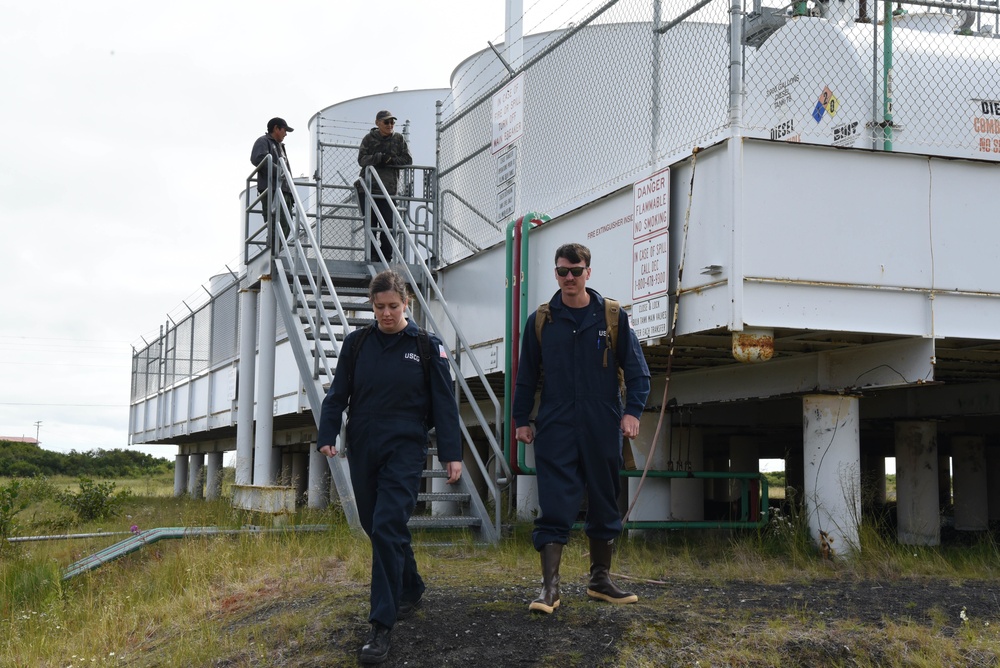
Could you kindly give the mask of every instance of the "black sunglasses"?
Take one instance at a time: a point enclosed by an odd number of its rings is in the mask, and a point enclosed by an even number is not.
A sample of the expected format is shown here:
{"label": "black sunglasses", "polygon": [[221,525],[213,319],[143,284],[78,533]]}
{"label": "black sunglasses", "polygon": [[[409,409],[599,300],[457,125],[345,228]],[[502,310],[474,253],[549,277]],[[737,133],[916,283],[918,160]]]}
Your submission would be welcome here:
{"label": "black sunglasses", "polygon": [[390,119],[388,120],[384,120],[381,122],[385,125],[393,125],[395,124],[395,120],[394,119]]}
{"label": "black sunglasses", "polygon": [[569,267],[561,266],[555,268],[556,273],[561,277],[566,277],[570,272],[575,277],[580,277],[583,273],[587,267]]}

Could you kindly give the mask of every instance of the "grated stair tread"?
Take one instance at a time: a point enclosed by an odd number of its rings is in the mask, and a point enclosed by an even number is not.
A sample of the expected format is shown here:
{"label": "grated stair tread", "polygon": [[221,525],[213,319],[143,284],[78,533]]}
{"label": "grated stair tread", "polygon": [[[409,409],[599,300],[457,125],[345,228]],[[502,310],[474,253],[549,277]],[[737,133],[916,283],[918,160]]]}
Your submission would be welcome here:
{"label": "grated stair tread", "polygon": [[447,501],[468,502],[470,499],[470,493],[452,492],[433,492],[425,493],[423,492],[418,494],[418,501],[432,502],[437,501]]}
{"label": "grated stair tread", "polygon": [[407,525],[412,528],[452,528],[475,527],[481,526],[481,521],[479,517],[461,516],[444,516],[420,515],[411,517]]}

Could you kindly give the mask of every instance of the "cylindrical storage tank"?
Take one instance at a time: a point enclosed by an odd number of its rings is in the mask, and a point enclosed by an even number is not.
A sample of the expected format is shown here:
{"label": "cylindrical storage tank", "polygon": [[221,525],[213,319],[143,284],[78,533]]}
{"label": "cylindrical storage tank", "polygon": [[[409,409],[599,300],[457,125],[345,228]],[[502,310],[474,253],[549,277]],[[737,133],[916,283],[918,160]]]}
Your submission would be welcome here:
{"label": "cylindrical storage tank", "polygon": [[[322,165],[321,173],[342,176],[342,180],[352,184],[361,170],[357,161],[357,150],[363,137],[375,127],[375,117],[378,111],[387,110],[397,117],[395,131],[402,133],[405,125],[407,129],[407,141],[415,165],[432,166],[436,165],[436,103],[448,96],[449,90],[444,88],[396,91],[351,99],[327,107],[318,112],[309,120],[310,146],[315,147],[321,144],[342,147],[345,152],[344,159],[336,164]],[[318,157],[315,153],[310,156],[310,173],[315,175],[318,165]]]}
{"label": "cylindrical storage tank", "polygon": [[[375,126],[375,116],[381,110],[387,110],[397,117],[395,132],[405,135],[414,166],[436,167],[436,103],[448,94],[448,89],[423,89],[410,91],[398,91],[361,97],[337,103],[316,113],[309,121],[310,145],[313,151],[310,157],[310,173],[319,177],[319,202],[315,189],[310,192],[312,210],[318,213],[319,229],[316,233],[319,241],[325,246],[355,248],[366,246],[354,183],[359,178],[358,149],[362,140]],[[424,187],[422,170],[414,170],[414,195],[422,196]],[[349,251],[339,251],[332,259],[357,260]],[[398,194],[403,195],[401,182]]]}
{"label": "cylindrical storage tank", "polygon": [[[649,22],[592,24],[579,30],[540,59],[530,60],[566,36],[566,30],[525,36],[524,55],[530,64],[523,72],[523,135],[511,145],[517,149],[517,172],[513,180],[520,203],[529,210],[556,216],[633,182],[638,174],[666,156],[687,155],[693,143],[718,134],[728,123],[729,85],[728,24],[687,21],[658,36]],[[467,203],[445,196],[441,202],[443,215],[466,237],[483,247],[502,241],[504,220],[499,219],[497,191],[483,186],[498,177],[498,160],[507,147],[493,151],[493,100],[488,94],[509,75],[491,51],[484,51],[459,64],[452,76],[452,93],[442,107],[441,188],[471,198]],[[454,261],[472,252],[454,239],[443,251],[445,261]]]}
{"label": "cylindrical storage tank", "polygon": [[[803,16],[791,18],[757,49],[747,49],[745,73],[744,135],[769,139],[847,147],[882,149],[884,36],[882,25],[852,23],[843,25],[824,19]],[[896,16],[892,32],[892,150],[1000,161],[1000,130],[1000,108],[984,107],[983,102],[996,100],[1000,40],[952,34],[951,28],[958,18],[940,14]]]}

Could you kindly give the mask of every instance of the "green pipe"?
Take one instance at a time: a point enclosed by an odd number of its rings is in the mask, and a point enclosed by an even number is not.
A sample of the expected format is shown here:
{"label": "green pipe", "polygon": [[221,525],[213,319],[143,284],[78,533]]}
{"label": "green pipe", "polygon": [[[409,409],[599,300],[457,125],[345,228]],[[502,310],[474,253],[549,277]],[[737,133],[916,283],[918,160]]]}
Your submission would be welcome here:
{"label": "green pipe", "polygon": [[501,430],[501,439],[505,461],[510,462],[511,439],[510,435],[512,431],[511,426],[512,367],[513,363],[512,354],[512,328],[513,318],[512,314],[513,266],[513,233],[516,220],[512,220],[507,225],[505,237],[505,351],[504,388],[504,423]]}
{"label": "green pipe", "polygon": [[[521,267],[519,329],[523,336],[528,335],[524,330],[527,319],[527,289],[529,273],[528,264],[529,254],[529,233],[532,226],[530,222],[527,226],[522,224],[521,229],[520,267]],[[533,475],[537,472],[534,468],[526,465],[526,445],[518,440],[518,466],[522,474]]]}
{"label": "green pipe", "polygon": [[329,531],[328,525],[303,525],[277,528],[223,529],[216,527],[162,527],[140,532],[107,548],[74,563],[63,571],[62,579],[67,580],[88,571],[93,570],[104,564],[132,553],[146,546],[161,540],[252,533],[289,533],[303,531]]}
{"label": "green pipe", "polygon": [[[533,212],[528,212],[521,217],[510,221],[507,226],[505,238],[505,330],[504,421],[502,432],[504,457],[507,461],[511,462],[511,444],[513,432],[512,425],[511,405],[513,376],[512,372],[514,355],[519,354],[512,347],[515,320],[513,312],[513,291],[515,285],[519,285],[521,297],[520,316],[517,332],[521,332],[524,326],[526,303],[526,279],[514,275],[514,252],[519,253],[522,277],[527,275],[524,269],[523,249],[527,248],[527,235],[523,234],[524,227],[523,221],[531,222],[537,220],[539,224],[549,221],[551,217]],[[515,244],[515,232],[520,222],[522,231],[522,249],[517,248]],[[523,457],[519,455],[519,462],[523,462]],[[523,448],[519,444],[519,452]]]}
{"label": "green pipe", "polygon": [[893,67],[892,52],[892,26],[893,16],[890,0],[884,0],[883,47],[883,150],[889,152],[893,151],[893,137],[892,122],[893,118],[892,101],[892,71]]}
{"label": "green pipe", "polygon": [[[766,481],[761,473],[747,472],[694,471],[687,471],[651,470],[646,473],[646,477],[667,478],[680,478],[689,479],[693,478],[706,479],[758,479],[766,484]],[[643,470],[623,470],[619,472],[621,477],[643,477]]]}
{"label": "green pipe", "polygon": [[[711,521],[657,520],[638,520],[625,522],[622,528],[629,529],[724,529],[765,528],[769,519],[769,489],[766,477],[762,473],[726,472],[706,472],[648,471],[646,477],[671,478],[691,478],[738,479],[746,481],[741,487],[741,520]],[[750,506],[749,487],[746,483],[751,480],[758,480],[760,484],[759,509],[759,518],[755,521],[748,519]],[[620,475],[628,477],[640,477],[643,471],[622,471]],[[583,523],[576,523],[574,529],[583,529]]]}

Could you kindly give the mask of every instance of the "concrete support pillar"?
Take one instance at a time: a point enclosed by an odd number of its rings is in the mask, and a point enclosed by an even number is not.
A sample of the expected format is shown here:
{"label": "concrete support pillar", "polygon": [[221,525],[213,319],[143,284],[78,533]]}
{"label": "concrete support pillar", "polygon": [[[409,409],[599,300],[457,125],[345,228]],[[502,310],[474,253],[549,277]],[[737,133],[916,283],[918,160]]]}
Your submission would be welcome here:
{"label": "concrete support pillar", "polygon": [[886,469],[885,458],[882,451],[872,453],[862,454],[861,461],[862,502],[864,507],[883,508],[886,503]]}
{"label": "concrete support pillar", "polygon": [[270,275],[261,277],[259,306],[260,312],[257,396],[258,410],[257,409],[254,448],[253,486],[273,486],[274,480],[273,426],[276,340],[276,299]]}
{"label": "concrete support pillar", "polygon": [[859,532],[861,512],[860,467],[860,436],[859,403],[856,397],[833,395],[806,395],[803,400],[804,509],[808,519],[810,534],[821,550],[830,547],[835,555],[848,556],[859,548]]}
{"label": "concrete support pillar", "polygon": [[240,336],[237,407],[237,444],[235,465],[236,469],[235,481],[236,485],[248,485],[252,484],[253,466],[253,439],[255,374],[257,339],[257,291],[245,289],[239,293],[240,319]]}
{"label": "concrete support pillar", "polygon": [[943,454],[939,453],[938,468],[938,478],[939,482],[938,486],[939,504],[944,507],[952,505],[952,482],[951,478],[952,474],[952,459],[950,454]]}
{"label": "concrete support pillar", "polygon": [[[705,479],[671,478],[670,507],[672,519],[686,521],[703,521],[705,517]],[[701,428],[686,427],[671,429],[671,452],[675,454],[674,463],[675,470],[704,471],[703,434]]]}
{"label": "concrete support pillar", "polygon": [[[793,447],[785,452],[785,465],[786,483],[785,498],[801,509],[803,502],[805,492],[804,491],[804,453],[801,447]],[[793,491],[788,491],[789,487]]]}
{"label": "concrete support pillar", "polygon": [[[516,476],[516,511],[518,519],[524,521],[533,520],[540,512],[537,491],[537,478],[533,475]],[[534,444],[524,445],[525,451],[525,465],[531,468],[535,467]]]}
{"label": "concrete support pillar", "polygon": [[188,455],[184,454],[176,454],[175,459],[174,492],[173,497],[180,497],[184,495],[186,490],[188,474]]}
{"label": "concrete support pillar", "polygon": [[897,538],[900,544],[931,546],[940,544],[940,509],[938,503],[938,458],[937,423],[925,421],[902,421],[895,424],[897,512]]}
{"label": "concrete support pillar", "polygon": [[307,481],[307,468],[309,457],[307,453],[296,453],[291,456],[291,469],[290,473],[291,481],[291,485],[295,488],[296,504],[301,504],[306,501]]}
{"label": "concrete support pillar", "polygon": [[210,452],[207,457],[206,482],[206,500],[212,501],[221,498],[223,471],[223,452]]}
{"label": "concrete support pillar", "polygon": [[272,447],[271,462],[271,485],[289,486],[291,468],[290,463],[291,462],[290,455],[286,455],[283,449],[278,447]]}
{"label": "concrete support pillar", "polygon": [[[729,501],[729,480],[721,478],[711,478],[705,480],[705,492],[707,500],[717,503],[725,503]],[[716,452],[711,455],[704,458],[704,470],[710,472],[730,472],[728,450],[724,454]]]}
{"label": "concrete support pillar", "polygon": [[308,491],[307,504],[310,509],[325,509],[329,504],[331,496],[331,476],[329,464],[326,457],[315,449],[315,444],[310,444],[308,471]]}
{"label": "concrete support pillar", "polygon": [[194,499],[203,499],[202,475],[204,468],[205,455],[201,453],[190,455],[187,485],[188,494]]}
{"label": "concrete support pillar", "polygon": [[955,529],[978,531],[988,529],[988,512],[987,475],[983,436],[956,436],[951,440],[954,469],[954,501]]}
{"label": "concrete support pillar", "polygon": [[275,479],[278,484],[284,486],[295,486],[294,479],[294,454],[290,452],[276,450],[274,453],[274,459],[278,464],[275,474]]}
{"label": "concrete support pillar", "polygon": [[[743,435],[734,435],[729,437],[729,471],[733,472],[754,473],[759,473],[760,469],[759,458],[759,446],[755,438]],[[730,480],[729,485],[728,501],[735,501],[741,499],[742,487],[743,483],[739,480]]]}
{"label": "concrete support pillar", "polygon": [[987,447],[985,450],[987,469],[988,503],[988,514],[990,523],[1000,519],[1000,449],[994,443],[991,447]]}
{"label": "concrete support pillar", "polygon": [[[627,521],[665,521],[671,519],[671,479],[646,477],[639,489],[640,478],[628,477],[627,482],[627,504],[633,507]],[[638,470],[643,470],[651,459],[650,470],[666,470],[669,453],[667,442],[670,430],[666,424],[662,427],[653,448],[654,425],[648,434],[641,430],[639,436],[632,441],[634,459]]]}

